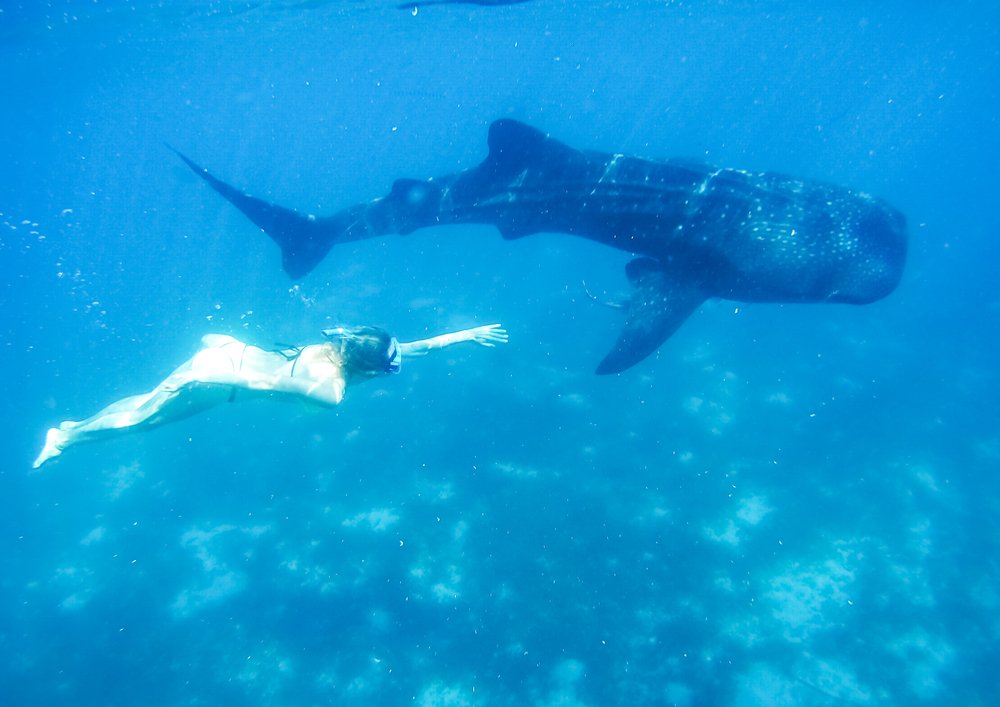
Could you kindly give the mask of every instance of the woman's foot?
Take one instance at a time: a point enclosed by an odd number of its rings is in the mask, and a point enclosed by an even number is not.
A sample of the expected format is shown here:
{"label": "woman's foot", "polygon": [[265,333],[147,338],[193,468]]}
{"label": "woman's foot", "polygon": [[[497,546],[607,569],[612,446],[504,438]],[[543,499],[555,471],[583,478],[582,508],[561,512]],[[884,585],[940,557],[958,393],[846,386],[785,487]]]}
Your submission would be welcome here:
{"label": "woman's foot", "polygon": [[32,468],[37,469],[48,460],[61,454],[66,444],[68,436],[66,432],[58,428],[50,428],[47,433],[44,447],[42,451],[33,463]]}

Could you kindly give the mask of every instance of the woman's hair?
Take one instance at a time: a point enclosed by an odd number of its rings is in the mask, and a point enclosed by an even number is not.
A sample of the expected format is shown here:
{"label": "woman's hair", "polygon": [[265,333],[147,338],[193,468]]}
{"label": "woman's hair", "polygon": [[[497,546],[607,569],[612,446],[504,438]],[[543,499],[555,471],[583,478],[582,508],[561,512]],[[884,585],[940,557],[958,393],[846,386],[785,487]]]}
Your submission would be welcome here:
{"label": "woman's hair", "polygon": [[345,374],[352,376],[372,377],[390,372],[390,351],[393,338],[388,332],[378,327],[370,326],[357,326],[351,327],[340,326],[330,329],[326,329],[322,332],[335,350],[339,352]]}

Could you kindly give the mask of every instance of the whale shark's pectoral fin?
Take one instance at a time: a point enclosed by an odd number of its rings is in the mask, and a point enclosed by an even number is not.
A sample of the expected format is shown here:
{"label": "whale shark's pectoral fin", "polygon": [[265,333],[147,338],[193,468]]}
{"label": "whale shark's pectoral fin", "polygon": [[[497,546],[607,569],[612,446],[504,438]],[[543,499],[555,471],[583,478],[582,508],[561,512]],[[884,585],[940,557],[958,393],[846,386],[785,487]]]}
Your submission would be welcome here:
{"label": "whale shark's pectoral fin", "polygon": [[596,369],[597,374],[619,373],[631,367],[652,353],[675,332],[688,317],[707,297],[706,291],[685,277],[683,272],[667,267],[659,261],[648,258],[636,258],[626,265],[626,275],[635,289],[627,305],[625,325],[614,346]]}
{"label": "whale shark's pectoral fin", "polygon": [[311,271],[327,254],[335,241],[338,231],[333,219],[316,219],[249,195],[222,181],[177,150],[169,146],[187,165],[213,189],[231,203],[274,241],[281,248],[283,268],[290,277],[297,279]]}

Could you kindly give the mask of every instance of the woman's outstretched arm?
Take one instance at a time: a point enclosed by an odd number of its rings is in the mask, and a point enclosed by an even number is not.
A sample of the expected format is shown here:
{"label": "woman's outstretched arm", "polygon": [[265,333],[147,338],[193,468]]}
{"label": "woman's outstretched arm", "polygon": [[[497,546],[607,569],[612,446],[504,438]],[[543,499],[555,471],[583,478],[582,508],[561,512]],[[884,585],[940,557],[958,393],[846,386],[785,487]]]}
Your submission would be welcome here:
{"label": "woman's outstretched arm", "polygon": [[492,347],[499,343],[505,343],[509,340],[508,334],[500,324],[492,324],[445,334],[427,339],[410,342],[399,343],[400,352],[405,356],[422,356],[433,350],[464,342],[471,342],[488,347]]}

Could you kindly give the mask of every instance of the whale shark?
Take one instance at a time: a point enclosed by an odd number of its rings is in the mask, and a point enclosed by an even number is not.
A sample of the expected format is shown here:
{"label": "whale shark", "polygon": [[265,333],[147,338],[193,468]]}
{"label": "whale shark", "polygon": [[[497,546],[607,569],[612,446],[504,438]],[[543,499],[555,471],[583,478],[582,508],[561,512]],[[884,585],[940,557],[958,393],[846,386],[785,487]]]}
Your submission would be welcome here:
{"label": "whale shark", "polygon": [[256,198],[224,182],[176,150],[183,162],[279,245],[284,271],[295,280],[308,274],[336,244],[450,224],[489,224],[508,240],[542,232],[556,232],[584,238],[633,254],[625,269],[633,292],[624,304],[625,324],[615,344],[597,367],[597,374],[621,373],[656,351],[705,300],[716,298],[751,303],[871,303],[892,293],[901,279],[906,256],[907,240],[905,216],[883,200],[839,186],[772,173],[718,167],[687,160],[659,160],[576,149],[531,126],[512,119],[500,119],[489,125],[487,158],[471,169],[426,179],[396,179],[387,195],[324,217],[308,215]]}

